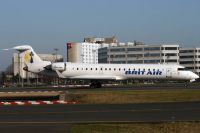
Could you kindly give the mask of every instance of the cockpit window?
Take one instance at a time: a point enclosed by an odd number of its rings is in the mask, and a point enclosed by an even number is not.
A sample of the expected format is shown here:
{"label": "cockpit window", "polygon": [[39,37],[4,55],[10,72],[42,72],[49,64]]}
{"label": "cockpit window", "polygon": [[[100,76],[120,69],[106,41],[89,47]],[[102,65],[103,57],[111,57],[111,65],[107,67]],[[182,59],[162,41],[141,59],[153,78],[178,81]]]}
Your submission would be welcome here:
{"label": "cockpit window", "polygon": [[190,69],[186,68],[178,68],[178,71],[188,71]]}

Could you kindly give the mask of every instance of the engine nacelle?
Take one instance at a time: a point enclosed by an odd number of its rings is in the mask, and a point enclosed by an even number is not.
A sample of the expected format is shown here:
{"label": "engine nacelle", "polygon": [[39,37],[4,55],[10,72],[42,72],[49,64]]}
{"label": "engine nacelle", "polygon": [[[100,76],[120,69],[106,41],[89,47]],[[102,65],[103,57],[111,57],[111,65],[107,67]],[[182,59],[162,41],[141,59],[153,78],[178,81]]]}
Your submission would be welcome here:
{"label": "engine nacelle", "polygon": [[52,63],[52,70],[65,71],[66,69],[66,63],[60,62],[62,63]]}
{"label": "engine nacelle", "polygon": [[26,64],[28,65],[24,67],[23,70],[35,73],[39,73],[42,72],[45,68],[47,66],[51,64],[51,62],[47,61],[43,61],[41,62],[36,63],[32,63]]}

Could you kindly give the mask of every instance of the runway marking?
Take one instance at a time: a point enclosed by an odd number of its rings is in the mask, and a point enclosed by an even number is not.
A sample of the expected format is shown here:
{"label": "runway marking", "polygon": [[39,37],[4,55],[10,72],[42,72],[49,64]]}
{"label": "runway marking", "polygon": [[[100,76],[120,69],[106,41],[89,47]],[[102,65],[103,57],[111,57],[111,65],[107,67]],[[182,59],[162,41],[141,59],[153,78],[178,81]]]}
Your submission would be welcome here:
{"label": "runway marking", "polygon": [[41,105],[48,104],[46,105],[50,104],[52,105],[53,104],[76,104],[80,102],[76,101],[64,101],[60,100],[52,101],[43,101],[39,100],[41,101],[20,101],[6,102],[0,102],[0,106],[2,106],[6,105],[4,106],[9,105]]}

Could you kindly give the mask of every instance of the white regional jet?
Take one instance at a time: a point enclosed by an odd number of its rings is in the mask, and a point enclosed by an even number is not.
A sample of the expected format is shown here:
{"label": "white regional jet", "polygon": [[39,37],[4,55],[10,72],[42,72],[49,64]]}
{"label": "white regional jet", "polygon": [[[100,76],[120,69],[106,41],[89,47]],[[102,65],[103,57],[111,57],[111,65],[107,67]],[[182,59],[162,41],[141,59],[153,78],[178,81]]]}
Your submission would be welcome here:
{"label": "white regional jet", "polygon": [[20,57],[22,57],[26,63],[26,67],[24,67],[24,70],[35,73],[39,74],[48,75],[52,75],[60,77],[58,78],[75,79],[84,79],[91,80],[91,87],[101,87],[101,83],[100,80],[115,80],[138,79],[156,79],[185,80],[190,80],[190,82],[192,82],[196,80],[199,76],[192,72],[188,70],[184,67],[179,65],[165,64],[90,64],[80,63],[60,62],[52,63],[49,61],[42,61],[39,56],[35,53],[31,46],[27,45],[23,45],[21,46],[17,46],[13,48],[11,48],[20,52]]}

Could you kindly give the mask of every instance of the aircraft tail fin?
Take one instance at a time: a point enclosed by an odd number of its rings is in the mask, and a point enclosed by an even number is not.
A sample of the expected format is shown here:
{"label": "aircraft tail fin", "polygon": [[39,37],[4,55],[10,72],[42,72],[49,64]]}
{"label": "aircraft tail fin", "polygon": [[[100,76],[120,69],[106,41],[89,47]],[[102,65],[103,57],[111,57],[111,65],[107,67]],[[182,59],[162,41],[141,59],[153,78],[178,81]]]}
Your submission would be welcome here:
{"label": "aircraft tail fin", "polygon": [[23,45],[19,46],[13,47],[13,49],[19,51],[20,56],[24,62],[25,64],[42,62],[42,59],[36,54],[31,46],[27,45]]}

